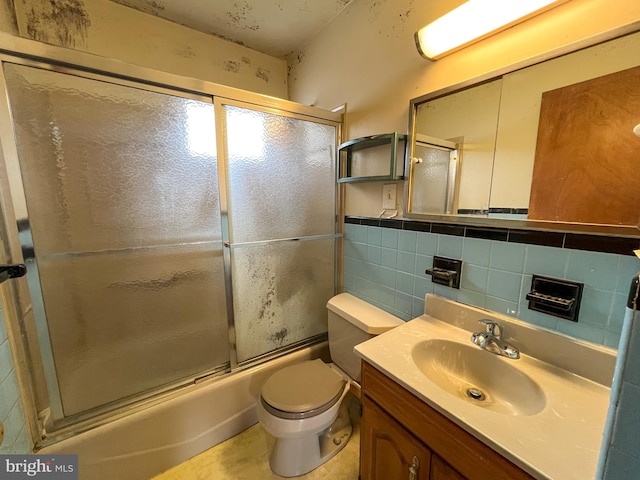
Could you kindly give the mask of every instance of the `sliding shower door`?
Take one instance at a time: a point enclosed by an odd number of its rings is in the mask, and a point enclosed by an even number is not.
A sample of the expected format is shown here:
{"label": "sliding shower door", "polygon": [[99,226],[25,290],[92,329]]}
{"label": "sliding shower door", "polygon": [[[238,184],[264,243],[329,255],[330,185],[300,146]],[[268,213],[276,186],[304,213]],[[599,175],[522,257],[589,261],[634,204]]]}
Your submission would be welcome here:
{"label": "sliding shower door", "polygon": [[9,243],[13,261],[27,264],[27,281],[20,279],[3,292],[10,301],[5,310],[11,340],[20,346],[17,368],[28,389],[26,414],[34,441],[64,437],[144,406],[143,400],[162,402],[165,394],[216,376],[223,376],[327,338],[327,303],[337,288],[337,192],[335,158],[342,116],[303,105],[53,47],[53,57],[48,59],[48,48],[38,44],[37,54],[0,52],[0,174],[4,188],[0,192],[0,211],[7,216],[0,239]]}
{"label": "sliding shower door", "polygon": [[325,333],[327,316],[326,303],[335,291],[336,181],[335,172],[336,124],[323,124],[317,120],[274,112],[233,102],[220,102],[226,145],[230,238],[237,362],[241,363]]}
{"label": "sliding shower door", "polygon": [[[35,262],[29,272],[35,314],[50,345],[47,371],[55,371],[55,378],[48,378],[54,420],[114,404],[205,374],[229,368],[228,328],[216,151],[214,107],[211,99],[87,74],[68,74],[31,66],[3,63],[19,164],[8,170],[22,176],[11,180],[18,194],[14,201],[23,239],[32,240]],[[21,202],[27,207],[23,216],[20,211]]]}

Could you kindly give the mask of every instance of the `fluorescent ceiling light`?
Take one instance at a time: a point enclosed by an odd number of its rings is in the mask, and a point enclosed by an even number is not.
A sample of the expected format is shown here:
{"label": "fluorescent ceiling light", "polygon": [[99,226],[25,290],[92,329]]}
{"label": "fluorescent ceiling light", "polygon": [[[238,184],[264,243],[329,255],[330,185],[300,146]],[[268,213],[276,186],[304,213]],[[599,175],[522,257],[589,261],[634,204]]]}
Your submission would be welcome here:
{"label": "fluorescent ceiling light", "polygon": [[416,32],[415,37],[417,48],[423,57],[434,60],[467,46],[556,6],[569,0],[468,0],[468,1]]}

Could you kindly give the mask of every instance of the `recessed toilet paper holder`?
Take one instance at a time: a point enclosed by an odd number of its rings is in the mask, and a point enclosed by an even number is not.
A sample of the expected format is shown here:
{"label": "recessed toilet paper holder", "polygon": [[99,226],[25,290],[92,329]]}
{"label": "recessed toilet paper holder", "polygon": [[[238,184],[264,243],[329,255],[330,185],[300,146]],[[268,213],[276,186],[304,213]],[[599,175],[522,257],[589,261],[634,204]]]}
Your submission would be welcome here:
{"label": "recessed toilet paper holder", "polygon": [[9,279],[21,277],[25,275],[27,270],[25,264],[4,264],[0,266],[0,283],[1,283]]}
{"label": "recessed toilet paper holder", "polygon": [[433,283],[444,285],[452,288],[459,289],[462,265],[462,260],[446,258],[445,257],[433,256],[433,266],[425,271],[426,275],[431,275]]}

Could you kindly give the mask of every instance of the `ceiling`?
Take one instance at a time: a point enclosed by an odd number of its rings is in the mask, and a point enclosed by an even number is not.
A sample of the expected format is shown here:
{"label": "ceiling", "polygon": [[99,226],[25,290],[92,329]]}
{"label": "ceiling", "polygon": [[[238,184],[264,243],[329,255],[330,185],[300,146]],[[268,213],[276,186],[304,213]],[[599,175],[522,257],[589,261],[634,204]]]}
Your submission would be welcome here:
{"label": "ceiling", "polygon": [[282,58],[297,49],[316,34],[353,0],[111,0],[114,2],[188,27],[209,34],[234,42],[275,57]]}

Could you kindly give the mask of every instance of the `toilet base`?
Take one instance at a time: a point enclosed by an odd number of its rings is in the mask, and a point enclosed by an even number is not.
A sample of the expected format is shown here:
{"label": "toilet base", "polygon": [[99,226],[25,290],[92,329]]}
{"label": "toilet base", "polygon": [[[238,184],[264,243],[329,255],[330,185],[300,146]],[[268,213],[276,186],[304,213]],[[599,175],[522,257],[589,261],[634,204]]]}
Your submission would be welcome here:
{"label": "toilet base", "polygon": [[317,435],[299,438],[277,438],[269,461],[271,469],[275,474],[284,477],[293,477],[305,474],[320,466],[338,453],[347,443],[353,431],[348,408],[348,401],[343,401],[340,407],[338,415],[333,424]]}

